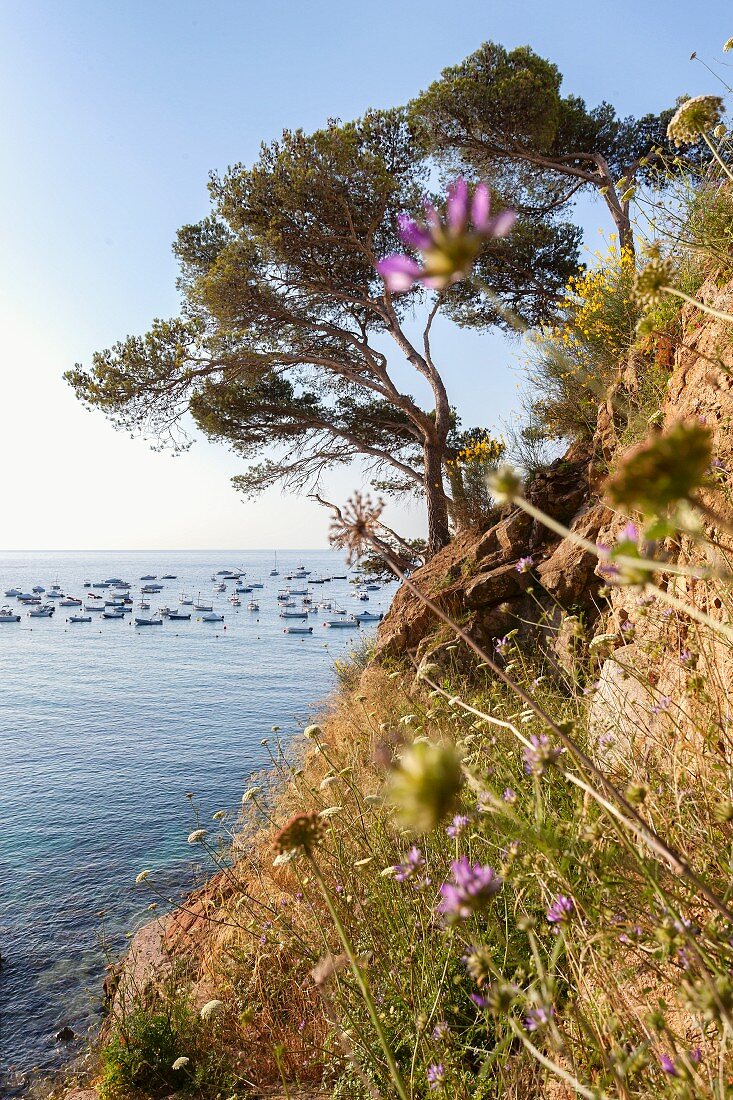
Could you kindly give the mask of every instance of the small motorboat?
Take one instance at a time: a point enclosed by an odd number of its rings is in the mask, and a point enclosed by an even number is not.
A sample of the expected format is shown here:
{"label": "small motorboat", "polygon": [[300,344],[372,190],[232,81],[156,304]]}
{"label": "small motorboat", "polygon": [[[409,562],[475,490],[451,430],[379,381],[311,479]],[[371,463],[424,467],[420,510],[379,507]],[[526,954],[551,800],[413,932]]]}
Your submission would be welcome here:
{"label": "small motorboat", "polygon": [[141,600],[138,605],[139,610],[150,610],[151,605],[149,601]]}
{"label": "small motorboat", "polygon": [[124,619],[124,611],[120,609],[114,609],[110,608],[102,611],[102,618],[107,619]]}
{"label": "small motorboat", "polygon": [[105,581],[101,582],[97,582],[93,583],[91,587],[97,589],[106,589],[110,587],[110,582]]}
{"label": "small motorboat", "polygon": [[250,589],[254,590],[255,589],[264,589],[264,584],[262,583],[250,582],[249,585]]}
{"label": "small motorboat", "polygon": [[218,582],[214,587],[214,591],[220,593],[226,591],[226,584],[223,582]]}
{"label": "small motorboat", "polygon": [[222,569],[218,571],[216,575],[220,577],[225,576],[229,576],[231,571],[227,569]]}
{"label": "small motorboat", "polygon": [[308,589],[298,589],[292,588],[288,590],[290,596],[305,596],[309,595]]}
{"label": "small motorboat", "polygon": [[292,608],[296,606],[296,601],[288,599],[280,602],[279,606],[282,608]]}
{"label": "small motorboat", "polygon": [[354,616],[358,622],[377,622],[383,620],[383,614],[366,611],[364,612],[356,612]]}
{"label": "small motorboat", "polygon": [[65,596],[60,602],[59,606],[64,607],[82,607],[82,600],[71,596]]}
{"label": "small motorboat", "polygon": [[251,593],[254,586],[250,585],[238,585],[235,590],[237,594]]}
{"label": "small motorboat", "polygon": [[224,622],[224,616],[213,612],[214,611],[208,611],[201,616],[201,620],[205,622]]}
{"label": "small motorboat", "polygon": [[170,580],[177,579],[177,575],[168,574],[164,574],[161,579],[166,580]]}
{"label": "small motorboat", "polygon": [[241,601],[238,596],[233,595],[228,598],[230,603],[233,607],[241,607]]}
{"label": "small motorboat", "polygon": [[334,580],[347,580],[347,575],[345,574],[341,575],[333,574],[331,579]]}
{"label": "small motorboat", "polygon": [[164,586],[160,584],[151,584],[153,583],[142,586],[141,591],[144,594],[156,594],[160,592]]}
{"label": "small motorboat", "polygon": [[169,621],[190,621],[191,617],[191,612],[185,613],[175,610],[171,610],[168,616]]}
{"label": "small motorboat", "polygon": [[276,569],[272,569],[269,575],[273,577],[276,577],[280,575],[278,570]]}
{"label": "small motorboat", "polygon": [[45,592],[45,588],[41,585],[37,585],[32,588],[32,592],[35,594],[40,594]]}
{"label": "small motorboat", "polygon": [[19,601],[24,604],[40,604],[41,602],[40,596],[35,595],[28,593],[24,593],[18,597]]}
{"label": "small motorboat", "polygon": [[5,591],[5,597],[17,597],[23,594],[21,589],[16,588],[12,588]]}
{"label": "small motorboat", "polygon": [[352,616],[347,616],[343,618],[331,619],[324,622],[323,625],[328,628],[358,628],[360,623]]}
{"label": "small motorboat", "polygon": [[136,626],[151,626],[162,625],[163,621],[162,618],[158,618],[138,616],[134,618]]}
{"label": "small motorboat", "polygon": [[91,615],[87,616],[79,615],[70,615],[66,622],[75,623],[91,623],[92,619]]}
{"label": "small motorboat", "polygon": [[259,603],[255,600],[250,600],[247,606],[248,610],[254,612],[260,612],[260,607]]}
{"label": "small motorboat", "polygon": [[17,614],[9,607],[2,607],[0,610],[0,623],[20,622],[21,616]]}
{"label": "small motorboat", "polygon": [[368,584],[364,586],[367,591],[379,591],[381,587],[377,584]]}
{"label": "small motorboat", "polygon": [[104,606],[101,601],[97,603],[84,604],[84,610],[88,612],[93,611],[95,612],[100,611],[104,611]]}
{"label": "small motorboat", "polygon": [[283,629],[283,633],[288,634],[309,635],[313,633],[313,627],[294,626],[290,627],[286,627]]}
{"label": "small motorboat", "polygon": [[179,603],[183,606],[193,606],[193,599],[188,596],[185,592],[182,592],[179,597]]}
{"label": "small motorboat", "polygon": [[168,618],[171,614],[171,610],[168,606],[163,606],[158,609],[158,614],[163,618]]}
{"label": "small motorboat", "polygon": [[147,575],[141,576],[140,580],[145,582],[150,581],[154,581],[157,579],[157,575],[151,575]]}
{"label": "small motorboat", "polygon": [[53,585],[46,595],[48,599],[59,599],[63,597],[63,593],[59,586]]}
{"label": "small motorboat", "polygon": [[87,588],[91,586],[91,582],[89,579],[85,579],[82,583],[83,587]]}
{"label": "small motorboat", "polygon": [[193,604],[194,610],[202,612],[213,612],[213,605],[201,603],[198,602]]}
{"label": "small motorboat", "polygon": [[307,611],[294,611],[286,610],[280,612],[280,617],[286,619],[307,619]]}
{"label": "small motorboat", "polygon": [[51,618],[55,611],[55,605],[46,603],[34,608],[28,613],[29,617],[46,618]]}

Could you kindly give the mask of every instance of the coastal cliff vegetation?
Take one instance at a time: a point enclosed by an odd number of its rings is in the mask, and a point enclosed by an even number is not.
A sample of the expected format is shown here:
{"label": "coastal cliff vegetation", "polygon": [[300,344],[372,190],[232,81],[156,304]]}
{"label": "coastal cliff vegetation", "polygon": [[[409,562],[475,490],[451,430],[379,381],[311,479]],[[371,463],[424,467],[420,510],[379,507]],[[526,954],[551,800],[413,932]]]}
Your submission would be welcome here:
{"label": "coastal cliff vegetation", "polygon": [[[382,492],[418,491],[425,496],[430,533],[422,551],[383,525],[381,506],[364,492],[334,511],[333,544],[403,581],[376,639],[337,666],[339,689],[296,743],[265,742],[271,766],[247,786],[237,815],[219,814],[188,837],[212,871],[208,885],[169,911],[152,869],[137,876],[155,911],[111,982],[95,1087],[102,1098],[254,1095],[422,1098],[727,1098],[733,1096],[733,742],[731,738],[733,488],[733,178],[730,137],[717,96],[683,100],[666,114],[633,120],[560,94],[560,73],[535,53],[487,44],[406,107],[307,135],[292,132],[264,149],[257,164],[212,180],[213,215],[178,235],[184,314],[104,352],[69,376],[82,398],[132,427],[168,432],[186,409],[206,433],[259,460],[240,478],[247,491],[281,480],[307,489],[324,469],[364,455]],[[523,332],[527,348],[526,419],[514,438],[502,442],[484,427],[462,432],[430,347],[430,325],[440,309],[459,324]],[[577,229],[560,219],[581,187],[599,192],[616,227],[609,249],[580,266]],[[425,409],[395,386],[390,365],[395,352],[427,383],[435,405]],[[457,173],[445,202],[418,213],[436,173]],[[420,341],[408,315],[426,311]],[[283,456],[260,460],[269,445],[284,445]]]}

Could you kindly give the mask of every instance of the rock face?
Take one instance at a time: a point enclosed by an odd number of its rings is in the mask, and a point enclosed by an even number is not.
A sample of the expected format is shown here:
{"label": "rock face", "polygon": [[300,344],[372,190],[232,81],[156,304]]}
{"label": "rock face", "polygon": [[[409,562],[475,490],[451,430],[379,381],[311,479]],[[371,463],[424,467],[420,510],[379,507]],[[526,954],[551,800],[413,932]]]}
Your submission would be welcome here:
{"label": "rock face", "polygon": [[[484,532],[464,532],[412,576],[412,582],[444,611],[466,628],[483,645],[522,622],[525,631],[534,622],[540,634],[547,631],[541,623],[553,617],[557,608],[590,612],[593,594],[602,581],[595,573],[596,557],[570,540],[560,538],[519,508],[508,507],[498,515],[495,523]],[[533,481],[526,494],[531,503],[561,521],[585,539],[592,540],[615,521],[608,509],[594,498],[588,478],[588,460],[572,462],[560,460]],[[377,632],[377,657],[403,656],[412,650],[421,658],[430,649],[429,640],[439,621],[406,585],[402,587]],[[519,560],[532,558],[532,571],[523,572]]]}

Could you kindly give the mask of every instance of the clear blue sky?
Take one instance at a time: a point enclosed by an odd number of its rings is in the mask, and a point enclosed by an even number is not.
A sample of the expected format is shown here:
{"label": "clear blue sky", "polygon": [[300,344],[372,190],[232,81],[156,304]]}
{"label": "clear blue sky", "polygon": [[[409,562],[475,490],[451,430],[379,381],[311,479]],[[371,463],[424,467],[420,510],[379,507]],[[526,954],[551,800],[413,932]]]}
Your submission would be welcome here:
{"label": "clear blue sky", "polygon": [[[207,172],[256,157],[260,141],[274,139],[284,127],[317,128],[328,117],[352,118],[368,107],[400,104],[488,38],[510,47],[526,43],[560,65],[566,88],[593,104],[607,98],[623,113],[639,114],[670,105],[679,94],[721,90],[690,53],[721,61],[721,45],[733,32],[733,9],[729,3],[640,0],[603,6],[582,0],[438,3],[433,0],[353,3],[348,0],[237,2],[230,0],[0,0],[0,92],[4,106],[1,153],[0,383],[3,526],[0,548],[125,548],[325,545],[327,522],[315,505],[275,493],[249,505],[228,485],[238,461],[223,449],[201,442],[182,458],[151,452],[145,443],[115,433],[100,414],[83,411],[61,379],[62,370],[130,332],[143,332],[153,317],[176,313],[175,265],[169,248],[177,227],[207,213]],[[515,408],[517,376],[510,368],[511,353],[500,340],[457,332],[445,324],[435,339],[453,398],[470,423],[495,424]],[[586,203],[581,216],[595,248],[597,226],[608,228],[602,210]],[[331,479],[328,491],[342,499],[359,477],[355,470]],[[419,509],[399,510],[402,527],[419,530]]]}

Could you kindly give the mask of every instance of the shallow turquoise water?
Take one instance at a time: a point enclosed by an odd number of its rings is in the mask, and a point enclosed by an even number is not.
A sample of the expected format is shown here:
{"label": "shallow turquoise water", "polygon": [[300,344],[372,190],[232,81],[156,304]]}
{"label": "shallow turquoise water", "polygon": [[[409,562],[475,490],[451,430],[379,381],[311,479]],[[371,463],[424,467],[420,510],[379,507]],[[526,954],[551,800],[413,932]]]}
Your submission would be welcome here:
{"label": "shallow turquoise water", "polygon": [[[0,624],[0,955],[0,1095],[14,1095],[35,1065],[52,1070],[76,1049],[55,1043],[55,1033],[66,1024],[82,1037],[97,1024],[105,956],[102,939],[114,953],[125,944],[125,933],[143,921],[150,898],[132,885],[140,868],[155,868],[166,891],[183,891],[197,875],[186,839],[198,811],[204,825],[218,809],[236,810],[249,775],[268,763],[261,741],[278,724],[286,738],[307,723],[334,681],[332,659],[352,647],[359,636],[348,630],[327,630],[321,625],[325,614],[309,616],[312,637],[284,636],[275,597],[289,570],[302,560],[315,575],[346,571],[340,558],[329,552],[279,553],[280,578],[268,577],[274,556],[268,551],[133,554],[13,554],[0,556],[0,600],[16,606],[23,619],[17,624]],[[73,610],[58,607],[52,620],[30,619],[16,600],[2,598],[6,588],[59,583],[63,590],[82,597],[82,581],[118,576],[138,586],[144,574],[177,574],[150,606],[176,605],[182,589],[196,599],[198,591],[226,615],[224,625],[192,621],[137,629],[128,620],[71,625],[64,620]],[[240,568],[267,587],[258,593],[260,610],[234,609],[224,595],[213,597],[211,575],[221,568]],[[369,604],[356,603],[346,580],[313,588],[315,597],[334,598],[347,609],[386,611],[393,588],[371,593]]]}

